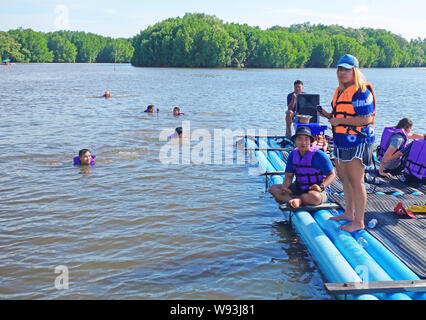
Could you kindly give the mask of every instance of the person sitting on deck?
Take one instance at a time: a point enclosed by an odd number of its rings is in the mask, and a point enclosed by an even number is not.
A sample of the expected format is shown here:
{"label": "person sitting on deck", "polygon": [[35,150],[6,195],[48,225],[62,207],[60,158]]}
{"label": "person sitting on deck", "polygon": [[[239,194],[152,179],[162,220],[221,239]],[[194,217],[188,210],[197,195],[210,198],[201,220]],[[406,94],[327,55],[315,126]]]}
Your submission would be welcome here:
{"label": "person sitting on deck", "polygon": [[[271,186],[269,190],[279,204],[288,203],[292,208],[297,208],[303,205],[319,205],[327,200],[327,195],[326,188],[331,184],[335,177],[335,173],[333,165],[327,155],[316,146],[312,145],[314,139],[309,128],[303,126],[298,128],[295,135],[290,137],[297,147],[289,154],[285,172],[285,178],[283,184],[276,184]],[[296,178],[296,182],[292,183],[294,175]]]}
{"label": "person sitting on deck", "polygon": [[396,160],[394,159],[402,158],[403,166],[404,167],[403,171],[405,179],[405,183],[412,186],[424,185],[426,182],[426,133],[423,137],[423,140],[419,139],[414,141],[410,143],[403,149],[393,154],[389,159],[389,161]]}
{"label": "person sitting on deck", "polygon": [[391,161],[389,160],[394,153],[403,149],[407,144],[409,139],[423,139],[422,135],[410,132],[413,126],[412,121],[408,118],[402,118],[395,127],[385,127],[382,136],[380,144],[377,149],[377,154],[378,158],[381,162],[379,172],[380,175],[389,177],[392,175],[397,175],[401,173],[404,168],[402,157],[399,157]]}

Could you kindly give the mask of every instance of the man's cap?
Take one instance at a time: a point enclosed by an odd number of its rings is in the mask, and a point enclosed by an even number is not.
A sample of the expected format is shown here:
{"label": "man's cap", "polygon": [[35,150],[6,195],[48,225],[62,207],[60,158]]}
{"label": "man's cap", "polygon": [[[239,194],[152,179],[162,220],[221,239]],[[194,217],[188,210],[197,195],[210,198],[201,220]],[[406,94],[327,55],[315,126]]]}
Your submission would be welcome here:
{"label": "man's cap", "polygon": [[346,69],[352,69],[355,67],[359,68],[359,63],[357,58],[352,55],[348,54],[346,54],[340,58],[338,62],[337,67],[342,67]]}
{"label": "man's cap", "polygon": [[311,143],[315,140],[311,133],[311,131],[309,127],[305,126],[300,126],[297,130],[295,134],[291,137],[291,139],[294,143],[295,138],[299,135],[304,135],[308,136],[311,140]]}

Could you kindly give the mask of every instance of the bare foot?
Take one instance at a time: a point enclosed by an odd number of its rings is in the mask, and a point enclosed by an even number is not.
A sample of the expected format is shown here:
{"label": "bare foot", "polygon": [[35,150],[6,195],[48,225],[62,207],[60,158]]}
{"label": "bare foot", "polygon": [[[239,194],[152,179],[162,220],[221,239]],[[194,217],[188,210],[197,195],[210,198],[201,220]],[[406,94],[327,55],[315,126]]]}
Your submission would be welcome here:
{"label": "bare foot", "polygon": [[365,228],[364,223],[361,223],[353,221],[353,222],[350,223],[346,225],[342,226],[339,227],[340,230],[343,230],[348,232],[352,232],[364,229]]}
{"label": "bare foot", "polygon": [[335,216],[331,217],[330,220],[340,221],[343,220],[349,221],[353,221],[355,217],[354,218],[354,214],[351,214],[346,212],[341,215],[337,216]]}
{"label": "bare foot", "polygon": [[292,199],[288,202],[291,207],[294,208],[299,208],[301,206],[302,202],[302,200],[298,198],[294,198],[296,199]]}

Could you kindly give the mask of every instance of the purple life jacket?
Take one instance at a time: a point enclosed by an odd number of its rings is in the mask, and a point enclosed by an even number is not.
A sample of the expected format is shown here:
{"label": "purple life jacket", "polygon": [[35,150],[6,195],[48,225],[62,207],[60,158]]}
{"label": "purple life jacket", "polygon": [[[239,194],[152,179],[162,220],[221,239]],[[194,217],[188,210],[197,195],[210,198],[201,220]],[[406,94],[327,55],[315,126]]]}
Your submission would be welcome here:
{"label": "purple life jacket", "polygon": [[409,153],[405,164],[405,168],[404,172],[409,175],[415,176],[419,179],[422,179],[426,177],[426,140],[414,140]]}
{"label": "purple life jacket", "polygon": [[391,139],[394,134],[401,134],[404,138],[404,142],[396,152],[403,149],[407,144],[408,140],[408,137],[406,133],[403,129],[397,129],[393,127],[385,127],[385,128],[382,135],[380,145],[377,149],[377,155],[379,160],[381,160],[385,154],[389,146],[390,142]]}
{"label": "purple life jacket", "polygon": [[294,149],[293,160],[293,167],[295,172],[296,178],[296,182],[299,187],[303,192],[309,189],[309,187],[315,184],[320,185],[324,180],[326,176],[322,174],[320,170],[312,167],[312,161],[313,157],[318,150],[321,148],[317,146],[311,146],[305,155],[301,157],[297,147]]}
{"label": "purple life jacket", "polygon": [[[81,165],[80,161],[79,156],[77,156],[73,158],[73,161],[74,165]],[[95,160],[96,156],[92,155],[91,154],[92,159],[90,163],[90,165],[94,165],[95,164]]]}

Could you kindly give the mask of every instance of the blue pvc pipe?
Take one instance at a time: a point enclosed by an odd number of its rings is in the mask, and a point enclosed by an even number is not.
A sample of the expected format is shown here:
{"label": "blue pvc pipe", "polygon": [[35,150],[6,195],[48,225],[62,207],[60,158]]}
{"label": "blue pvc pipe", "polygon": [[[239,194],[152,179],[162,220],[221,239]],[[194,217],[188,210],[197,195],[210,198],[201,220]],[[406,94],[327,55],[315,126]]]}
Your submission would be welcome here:
{"label": "blue pvc pipe", "polygon": [[[295,228],[298,232],[323,273],[328,281],[333,282],[360,282],[361,279],[334,245],[321,229],[319,226],[309,213],[305,211],[299,211],[294,214],[292,221]],[[351,295],[347,297],[358,300],[377,300],[377,297],[367,294],[361,295]]]}
{"label": "blue pvc pipe", "polygon": [[[392,279],[385,271],[361,246],[352,236],[351,234],[338,228],[340,224],[336,221],[328,219],[332,216],[330,212],[325,210],[319,210],[314,213],[314,218],[336,246],[352,267],[356,269],[359,267],[364,268],[368,271],[368,281],[392,281]],[[393,294],[379,294],[378,296],[388,300],[412,300],[409,296],[403,293],[395,293]]]}
{"label": "blue pvc pipe", "polygon": [[[406,265],[396,256],[378,241],[378,240],[365,230],[361,230],[351,233],[355,239],[359,239],[361,237],[366,240],[367,246],[364,248],[374,259],[389,275],[393,280],[420,280],[420,278]],[[426,292],[418,292],[414,293],[406,293],[411,297],[416,300],[426,300]]]}
{"label": "blue pvc pipe", "polygon": [[[258,151],[254,151],[255,155],[258,160],[259,164],[263,171],[267,171],[271,172],[272,171],[277,171],[267,159],[263,152]],[[282,184],[283,182],[283,177],[279,175],[272,175],[274,176],[270,176],[270,181],[271,179],[272,184]],[[258,148],[258,146],[255,142],[250,139],[246,139],[246,144],[247,148]]]}
{"label": "blue pvc pipe", "polygon": [[[367,244],[364,248],[370,255],[386,272],[393,280],[420,280],[420,278],[406,265],[396,256],[389,250],[379,241],[367,231],[365,229],[351,233],[355,240],[361,238],[365,239]],[[426,300],[426,292],[418,292],[414,293],[407,293],[411,297],[416,300]],[[341,214],[345,211],[340,210],[336,213]],[[346,223],[342,221],[338,223],[342,225]]]}
{"label": "blue pvc pipe", "polygon": [[[266,151],[265,149],[264,153],[267,157],[268,161],[272,164],[277,171],[281,170],[285,170],[286,164],[277,154],[276,151]],[[259,141],[259,147],[262,148],[270,148],[270,147],[266,141],[261,139]]]}
{"label": "blue pvc pipe", "polygon": [[[282,146],[277,143],[276,140],[269,138],[268,141],[269,145],[273,148],[281,148]],[[276,151],[276,152],[280,158],[281,159],[285,162],[286,162],[284,158],[283,153],[287,153],[288,154],[292,151]],[[285,147],[287,148],[292,147],[291,145],[286,145]]]}

